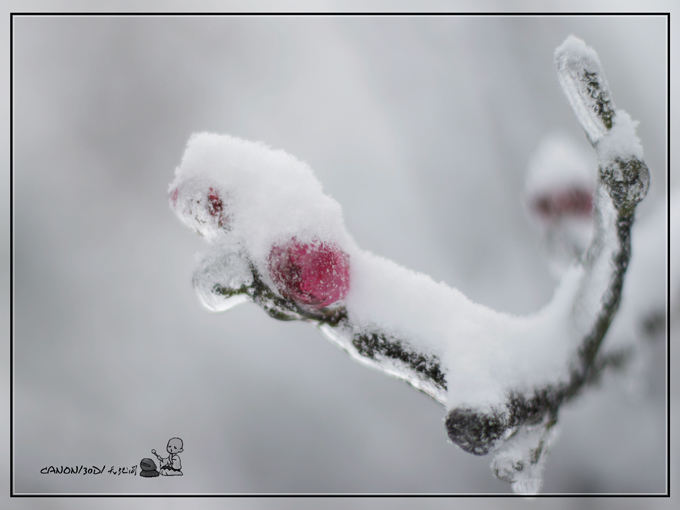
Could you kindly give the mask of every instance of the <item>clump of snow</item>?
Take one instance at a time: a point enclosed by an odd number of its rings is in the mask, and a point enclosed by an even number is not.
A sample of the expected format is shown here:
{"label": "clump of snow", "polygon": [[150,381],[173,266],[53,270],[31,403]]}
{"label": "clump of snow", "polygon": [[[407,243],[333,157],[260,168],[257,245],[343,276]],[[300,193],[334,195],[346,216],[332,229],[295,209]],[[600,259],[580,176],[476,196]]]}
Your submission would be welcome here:
{"label": "clump of snow", "polygon": [[[207,133],[199,133],[191,137],[181,163],[170,186],[171,205],[181,220],[213,242],[226,235],[237,240],[243,246],[262,273],[266,274],[266,260],[272,246],[277,243],[284,243],[295,237],[302,242],[316,240],[335,243],[342,247],[349,242],[343,223],[341,208],[335,200],[323,194],[321,185],[307,165],[283,151],[271,149],[265,145],[230,136]],[[211,213],[209,196],[211,187],[220,196],[224,216],[228,218],[223,228]]]}
{"label": "clump of snow", "polygon": [[571,33],[555,51],[555,56],[556,60],[564,59],[570,63],[577,62],[591,62],[599,64],[599,58],[597,54],[593,49],[586,45],[584,41],[572,34]]}
{"label": "clump of snow", "polygon": [[446,405],[450,409],[463,405],[487,409],[504,401],[508,388],[533,388],[566,375],[566,358],[573,345],[568,324],[568,303],[576,290],[569,279],[559,290],[553,303],[540,313],[530,317],[519,317],[498,312],[471,301],[458,290],[432,280],[429,276],[406,269],[393,262],[363,251],[352,253],[351,288],[345,305],[353,323],[368,327],[374,325],[404,340],[421,352],[435,354],[443,361],[447,375],[448,393]]}
{"label": "clump of snow", "polygon": [[637,121],[633,121],[629,114],[623,110],[617,109],[613,119],[613,126],[599,141],[596,147],[599,165],[603,165],[617,158],[622,159],[626,159],[633,157],[643,160],[643,152],[642,145],[636,133]]}

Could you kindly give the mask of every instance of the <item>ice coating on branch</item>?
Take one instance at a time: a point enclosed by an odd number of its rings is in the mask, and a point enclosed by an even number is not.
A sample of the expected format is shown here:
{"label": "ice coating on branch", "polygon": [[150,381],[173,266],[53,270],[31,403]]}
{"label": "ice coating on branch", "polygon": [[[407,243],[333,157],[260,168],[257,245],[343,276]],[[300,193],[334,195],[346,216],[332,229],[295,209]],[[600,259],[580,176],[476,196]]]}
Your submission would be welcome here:
{"label": "ice coating on branch", "polygon": [[550,447],[557,435],[557,425],[541,423],[536,425],[523,427],[507,440],[501,451],[497,453],[492,462],[491,467],[495,475],[500,479],[512,484],[512,488],[515,493],[529,495],[538,494],[542,483],[542,475],[547,456],[546,452]]}
{"label": "ice coating on branch", "polygon": [[597,144],[610,128],[614,111],[614,106],[610,96],[608,85],[596,52],[575,36],[571,35],[555,50],[555,61],[560,83],[574,112],[592,144]]}
{"label": "ice coating on branch", "polygon": [[241,249],[233,243],[222,242],[206,253],[201,254],[194,274],[192,283],[201,303],[209,310],[217,312],[225,311],[237,305],[250,300],[247,290],[253,283],[253,276],[247,258]]}
{"label": "ice coating on branch", "polygon": [[624,111],[615,107],[610,93],[608,84],[597,53],[577,37],[570,35],[555,52],[555,61],[560,83],[575,114],[593,146],[597,146],[599,162],[624,157],[635,157],[641,160],[643,156],[642,147],[635,130],[637,123]]}

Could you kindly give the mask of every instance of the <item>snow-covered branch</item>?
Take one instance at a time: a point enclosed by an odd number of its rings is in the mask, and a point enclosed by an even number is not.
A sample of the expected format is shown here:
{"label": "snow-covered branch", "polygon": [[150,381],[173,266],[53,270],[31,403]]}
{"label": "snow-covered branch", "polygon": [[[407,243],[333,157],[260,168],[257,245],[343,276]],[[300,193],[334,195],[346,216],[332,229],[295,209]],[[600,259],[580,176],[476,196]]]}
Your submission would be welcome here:
{"label": "snow-covered branch", "polygon": [[359,248],[344,227],[340,205],[324,193],[309,167],[284,152],[230,136],[203,133],[192,136],[170,189],[170,204],[181,220],[211,243],[196,269],[193,283],[202,303],[211,310],[223,311],[245,301],[253,301],[278,320],[307,320],[354,359],[404,380],[447,407],[446,426],[449,438],[465,451],[479,455],[494,452],[493,471],[520,492],[537,492],[547,447],[554,436],[560,406],[598,378],[606,367],[621,364],[623,353],[600,354],[600,346],[620,302],[623,281],[630,256],[630,232],[636,205],[647,192],[649,177],[632,119],[614,106],[597,55],[581,41],[571,36],[555,51],[556,64],[561,86],[596,152],[599,168],[593,203],[595,224],[591,243],[583,258],[565,272],[551,302],[537,313],[522,317],[501,313],[470,301],[459,291]]}

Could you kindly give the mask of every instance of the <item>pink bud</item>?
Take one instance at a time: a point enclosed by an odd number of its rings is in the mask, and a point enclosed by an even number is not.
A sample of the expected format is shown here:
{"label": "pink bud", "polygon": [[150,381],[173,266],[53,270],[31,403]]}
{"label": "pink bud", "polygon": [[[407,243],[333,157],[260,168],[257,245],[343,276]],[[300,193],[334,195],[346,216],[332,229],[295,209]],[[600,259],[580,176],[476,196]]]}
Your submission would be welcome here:
{"label": "pink bud", "polygon": [[288,244],[273,246],[269,256],[269,266],[270,274],[281,294],[301,304],[310,306],[318,309],[323,308],[345,297],[349,289],[349,255],[343,252],[337,245],[321,243],[307,244],[298,242],[294,237]]}
{"label": "pink bud", "polygon": [[546,193],[537,198],[533,203],[533,207],[540,217],[549,220],[556,220],[565,216],[588,218],[592,215],[593,207],[593,203],[592,192],[581,188],[572,188],[565,190],[561,190],[550,193]]}
{"label": "pink bud", "polygon": [[216,217],[218,218],[218,225],[221,227],[226,227],[228,223],[229,218],[223,214],[223,203],[218,193],[210,186],[207,197],[208,199],[208,212],[213,218]]}
{"label": "pink bud", "polygon": [[187,225],[201,235],[212,239],[231,228],[227,204],[228,194],[216,186],[206,186],[202,180],[195,181],[189,180],[178,185],[170,190],[169,199],[171,206],[179,218]]}
{"label": "pink bud", "polygon": [[177,188],[175,188],[172,192],[170,196],[170,201],[173,208],[176,207],[177,200],[178,196],[179,189]]}

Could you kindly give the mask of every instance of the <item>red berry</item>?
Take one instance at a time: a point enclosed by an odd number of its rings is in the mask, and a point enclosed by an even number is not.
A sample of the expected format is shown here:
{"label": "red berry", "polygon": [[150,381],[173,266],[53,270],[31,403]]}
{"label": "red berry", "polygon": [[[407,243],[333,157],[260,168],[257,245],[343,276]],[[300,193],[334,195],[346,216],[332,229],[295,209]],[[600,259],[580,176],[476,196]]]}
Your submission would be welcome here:
{"label": "red berry", "polygon": [[213,217],[218,217],[218,223],[220,227],[225,227],[228,223],[228,217],[223,214],[223,204],[222,200],[217,192],[211,187],[208,190],[208,210],[209,214]]}
{"label": "red berry", "polygon": [[222,211],[223,207],[222,201],[219,196],[212,187],[207,191],[209,191],[208,195],[209,205],[209,211],[211,216],[216,216]]}
{"label": "red berry", "polygon": [[272,279],[283,296],[292,299],[300,304],[310,306],[318,309],[323,308],[345,297],[349,289],[349,255],[345,253],[337,246],[333,244],[319,243],[308,244],[299,242],[294,238],[289,242],[283,245],[273,246],[269,256],[269,268]]}
{"label": "red berry", "polygon": [[581,217],[588,217],[592,215],[593,207],[593,200],[591,191],[580,188],[571,188],[550,193],[546,193],[535,200],[533,206],[539,216],[551,220],[556,220],[564,216]]}

